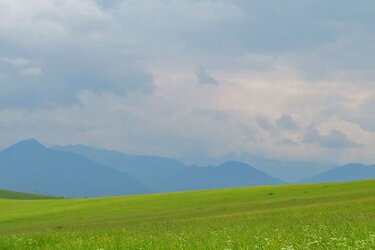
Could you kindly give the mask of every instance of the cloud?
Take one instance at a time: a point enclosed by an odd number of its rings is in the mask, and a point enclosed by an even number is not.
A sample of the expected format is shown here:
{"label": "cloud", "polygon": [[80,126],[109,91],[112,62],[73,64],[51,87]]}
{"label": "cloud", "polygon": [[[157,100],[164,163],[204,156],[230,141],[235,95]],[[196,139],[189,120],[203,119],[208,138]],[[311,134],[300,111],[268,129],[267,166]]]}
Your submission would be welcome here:
{"label": "cloud", "polygon": [[352,119],[364,129],[371,132],[375,132],[375,96],[371,96],[360,105],[360,111],[355,113],[356,114],[354,119]]}
{"label": "cloud", "polygon": [[358,145],[350,141],[345,134],[340,131],[335,129],[331,130],[329,134],[325,135],[321,135],[312,125],[308,130],[304,136],[303,141],[303,142],[308,143],[316,143],[324,147],[331,148],[347,148],[354,147],[358,146]]}
{"label": "cloud", "polygon": [[31,68],[27,68],[21,71],[21,75],[32,76],[37,76],[43,73],[41,72],[43,71],[41,67],[29,67]]}
{"label": "cloud", "polygon": [[260,115],[259,114],[256,118],[256,121],[259,127],[266,131],[274,134],[277,133],[277,129],[274,125],[267,117]]}
{"label": "cloud", "polygon": [[[359,2],[343,0],[337,9],[337,3],[320,0],[312,1],[267,1],[161,0],[61,1],[43,0],[27,1],[0,0],[0,127],[0,136],[4,146],[24,137],[37,137],[50,144],[83,143],[113,148],[132,153],[149,153],[188,158],[223,158],[227,156],[258,154],[280,158],[345,162],[350,161],[375,162],[373,151],[375,146],[374,83],[375,79],[374,64],[375,34],[374,1],[368,0]],[[320,125],[311,129],[310,124]]]}
{"label": "cloud", "polygon": [[204,68],[201,65],[196,71],[196,75],[199,82],[201,84],[217,85],[218,83],[218,81],[213,77],[206,73]]}
{"label": "cloud", "polygon": [[287,138],[283,138],[283,139],[279,141],[279,144],[283,146],[286,145],[294,145],[292,146],[298,145],[298,143],[292,140]]}
{"label": "cloud", "polygon": [[287,130],[294,130],[298,129],[298,125],[291,115],[285,114],[283,114],[280,118],[276,120],[276,123],[279,128]]}
{"label": "cloud", "polygon": [[[118,44],[119,38],[114,31],[108,31],[107,28],[115,25],[110,14],[105,11],[94,1],[87,0],[78,2],[72,1],[63,1],[59,3],[52,1],[45,1],[39,0],[29,7],[27,1],[3,1],[0,10],[1,21],[0,28],[0,35],[2,39],[1,50],[5,52],[5,56],[0,64],[0,71],[7,75],[7,79],[0,82],[1,91],[0,96],[0,108],[12,107],[34,108],[55,105],[71,105],[78,100],[79,93],[86,90],[92,90],[98,92],[111,92],[121,95],[134,91],[149,93],[153,91],[153,76],[151,72],[124,51],[132,49]],[[30,80],[30,76],[39,76],[34,80]],[[7,65],[19,68],[13,68]]]}
{"label": "cloud", "polygon": [[223,121],[227,119],[229,119],[230,115],[227,113],[222,111],[211,109],[196,109],[198,110],[194,110],[193,113],[195,115],[203,117],[208,118],[214,119],[219,121]]}
{"label": "cloud", "polygon": [[24,58],[2,58],[1,61],[7,64],[9,64],[13,66],[22,67],[27,66],[30,62],[30,61]]}

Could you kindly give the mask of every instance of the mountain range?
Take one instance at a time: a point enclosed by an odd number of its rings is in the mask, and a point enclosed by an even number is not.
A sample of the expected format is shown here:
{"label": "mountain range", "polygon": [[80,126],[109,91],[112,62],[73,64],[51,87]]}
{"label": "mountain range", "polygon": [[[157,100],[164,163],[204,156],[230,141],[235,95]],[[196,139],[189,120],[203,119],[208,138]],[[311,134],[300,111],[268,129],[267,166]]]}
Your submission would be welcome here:
{"label": "mountain range", "polygon": [[117,152],[93,149],[84,146],[56,147],[47,148],[36,140],[32,139],[19,142],[0,153],[0,189],[6,189],[23,192],[29,192],[68,197],[90,197],[119,195],[206,189],[247,186],[280,184],[284,181],[273,178],[262,172],[257,170],[246,164],[234,162],[228,162],[217,167],[213,166],[203,167],[187,166],[177,160],[153,156],[128,156]]}
{"label": "mountain range", "polygon": [[74,197],[88,197],[145,193],[150,191],[144,185],[134,178],[130,176],[92,161],[80,155],[69,152],[63,152],[47,148],[35,140],[27,140],[18,143],[1,152],[0,153],[0,189],[6,189],[16,191],[46,194],[55,196]]}
{"label": "mountain range", "polygon": [[341,182],[354,181],[370,179],[375,179],[375,165],[352,164],[347,164],[347,165],[336,168],[322,173],[316,176],[299,181],[299,183],[312,183],[333,182]]}
{"label": "mountain range", "polygon": [[[213,189],[233,187],[286,184],[284,181],[273,177],[245,163],[230,161],[214,166],[205,166],[187,165],[177,160],[156,156],[140,155],[136,156],[128,155],[115,151],[91,148],[84,145],[74,145],[46,147],[36,140],[32,139],[19,142],[0,152],[0,189],[6,189],[23,192],[29,192],[68,197],[92,197],[134,194]],[[375,178],[375,165],[368,166],[360,164],[350,164],[345,166],[335,168],[312,177],[297,182],[302,183],[310,183],[361,180]]]}
{"label": "mountain range", "polygon": [[186,190],[207,189],[261,185],[268,185],[281,184],[286,183],[281,180],[272,177],[246,164],[232,161],[221,164],[218,166],[207,166],[203,167],[193,166],[188,166],[179,161],[155,156],[130,156],[114,151],[95,149],[81,145],[57,147],[52,148],[66,152],[73,152],[84,156],[94,161],[130,175],[134,177],[144,184],[150,189],[156,192],[165,192]]}

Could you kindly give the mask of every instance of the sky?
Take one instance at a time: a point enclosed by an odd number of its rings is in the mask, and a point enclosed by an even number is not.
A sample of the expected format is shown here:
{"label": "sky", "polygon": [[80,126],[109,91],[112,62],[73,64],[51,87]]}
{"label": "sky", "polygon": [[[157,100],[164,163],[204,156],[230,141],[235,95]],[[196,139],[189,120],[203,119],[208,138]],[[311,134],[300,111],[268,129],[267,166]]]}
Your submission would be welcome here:
{"label": "sky", "polygon": [[149,154],[166,156],[201,163],[224,159],[243,159],[252,155],[278,159],[345,163],[352,162],[375,163],[375,1],[371,0],[283,0],[103,0],[0,0],[0,149],[23,139],[35,138],[48,145],[82,144],[118,150],[130,154]]}

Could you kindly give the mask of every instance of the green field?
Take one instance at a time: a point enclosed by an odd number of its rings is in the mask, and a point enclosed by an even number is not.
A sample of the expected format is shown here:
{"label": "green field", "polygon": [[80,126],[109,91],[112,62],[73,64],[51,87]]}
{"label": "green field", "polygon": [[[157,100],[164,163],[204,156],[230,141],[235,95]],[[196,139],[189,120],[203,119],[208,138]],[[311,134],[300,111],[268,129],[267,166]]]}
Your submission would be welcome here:
{"label": "green field", "polygon": [[17,192],[5,190],[0,190],[0,199],[5,199],[24,200],[40,200],[51,199],[55,199],[58,197],[55,197],[43,195],[36,194],[24,193]]}
{"label": "green field", "polygon": [[168,249],[375,249],[375,180],[349,183],[306,185],[293,185],[258,187],[175,193],[89,199],[23,200],[0,199],[0,249]]}

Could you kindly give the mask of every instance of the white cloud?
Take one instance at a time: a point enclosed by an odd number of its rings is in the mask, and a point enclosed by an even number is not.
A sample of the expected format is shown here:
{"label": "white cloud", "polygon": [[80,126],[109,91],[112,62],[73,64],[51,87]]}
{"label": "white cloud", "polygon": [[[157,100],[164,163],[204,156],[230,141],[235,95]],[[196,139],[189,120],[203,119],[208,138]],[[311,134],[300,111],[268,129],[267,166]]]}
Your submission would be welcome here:
{"label": "white cloud", "polygon": [[5,63],[9,64],[13,66],[22,67],[27,66],[30,62],[30,61],[24,58],[2,58],[1,61]]}
{"label": "white cloud", "polygon": [[30,76],[37,76],[43,73],[41,72],[43,71],[41,67],[30,67],[28,68],[27,68],[21,71],[21,75]]}

